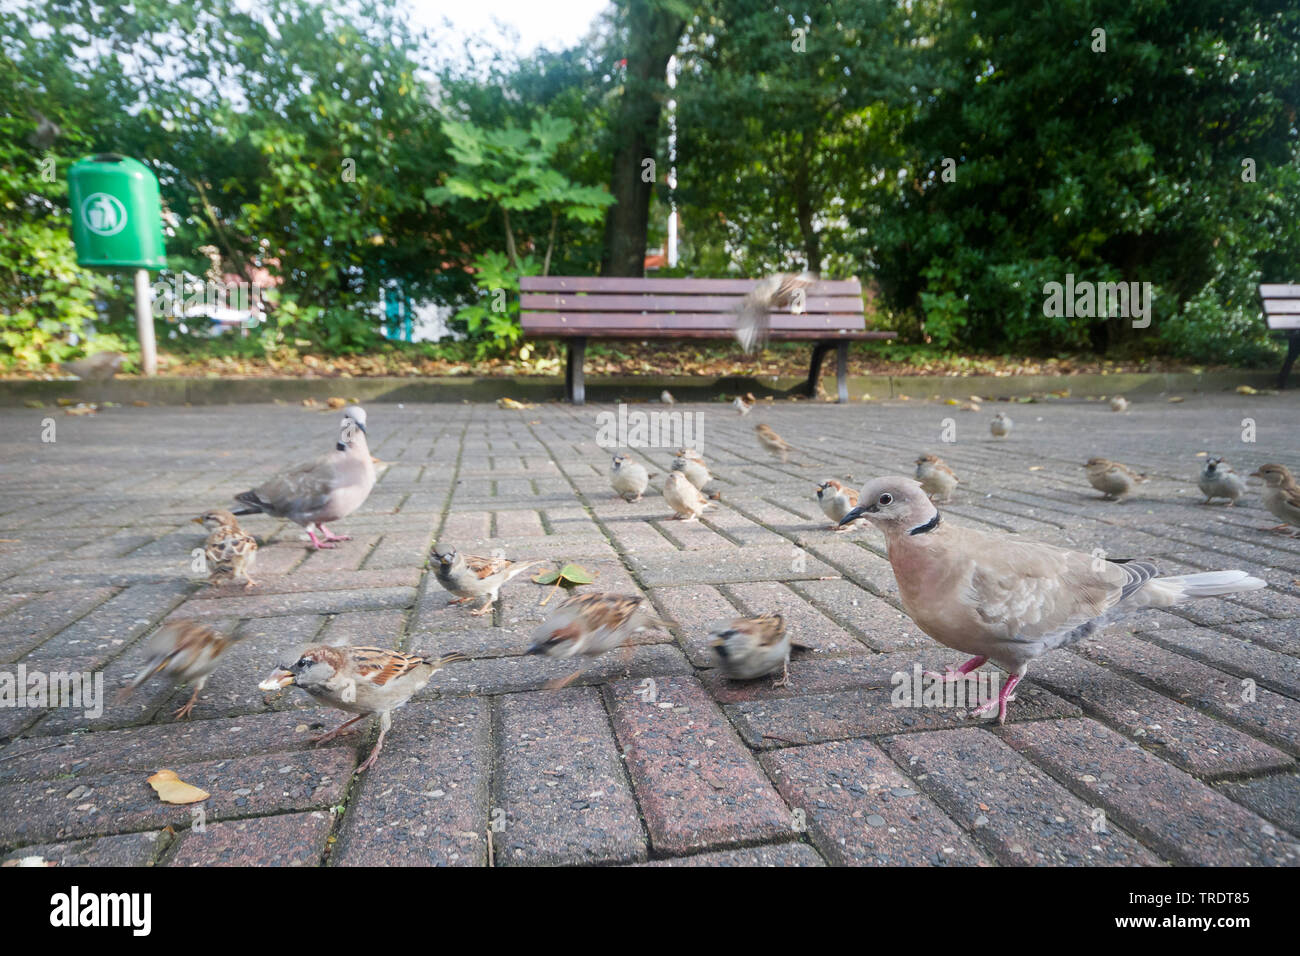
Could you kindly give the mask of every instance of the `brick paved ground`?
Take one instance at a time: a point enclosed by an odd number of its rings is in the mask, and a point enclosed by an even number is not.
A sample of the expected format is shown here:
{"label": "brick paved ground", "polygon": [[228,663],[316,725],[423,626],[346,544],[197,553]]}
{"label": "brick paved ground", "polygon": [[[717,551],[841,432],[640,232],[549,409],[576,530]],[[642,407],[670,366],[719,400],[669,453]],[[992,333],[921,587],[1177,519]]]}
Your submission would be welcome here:
{"label": "brick paved ground", "polygon": [[[595,444],[597,406],[516,411],[469,405],[370,406],[372,450],[390,464],[362,512],[336,525],[355,539],[334,552],[308,553],[296,527],[253,516],[245,525],[263,539],[255,590],[207,587],[189,568],[202,532],[188,520],[286,465],[329,448],[338,417],[297,407],[114,408],[92,418],[57,417],[57,442],[41,443],[42,410],[0,410],[0,670],[103,670],[110,692],[135,670],[144,639],[163,618],[191,615],[246,636],[210,680],[191,722],[169,718],[186,693],[153,686],[93,720],[72,709],[0,708],[0,857],[39,855],[68,864],[433,864],[642,863],[695,865],[950,864],[1295,864],[1300,857],[1300,542],[1265,533],[1257,488],[1244,508],[1202,507],[1192,481],[1200,451],[1226,454],[1241,474],[1270,459],[1300,467],[1300,395],[1139,403],[1125,416],[1084,401],[1010,405],[1016,433],[1004,443],[987,436],[988,417],[935,403],[766,406],[744,419],[722,404],[685,408],[704,414],[704,448],[724,493],[720,509],[700,525],[672,522],[658,490],[672,455],[662,448],[641,455],[660,475],[646,501],[626,505],[607,486],[608,451]],[[962,660],[921,635],[903,615],[877,533],[831,534],[812,497],[818,480],[902,472],[923,451],[942,453],[964,479],[949,518],[1113,555],[1151,556],[1167,571],[1240,567],[1269,580],[1270,589],[1138,617],[1032,666],[1004,729],[970,719],[963,710],[890,707],[890,675]],[[605,589],[643,591],[675,627],[640,639],[628,663],[613,653],[563,692],[541,688],[569,665],[522,656],[546,591],[522,578],[509,587],[493,619],[446,607],[446,595],[422,566],[433,540],[474,552],[582,562]],[[396,717],[383,755],[369,774],[351,777],[376,728],[313,751],[303,741],[339,718],[296,691],[268,695],[256,689],[282,647],[311,640],[375,643],[422,652],[461,650],[473,659],[449,668]],[[790,687],[728,682],[710,669],[704,633],[713,620],[777,608],[812,651],[792,662]],[[1091,454],[1119,459],[1154,475],[1140,496],[1121,505],[1098,501],[1078,465]],[[163,766],[211,792],[204,831],[192,827],[191,808],[160,805],[144,777]],[[762,419],[791,440],[806,466],[773,464],[757,447],[751,428]],[[1258,443],[1241,442],[1242,418],[1256,420]],[[959,441],[940,444],[941,420],[951,417]]]}

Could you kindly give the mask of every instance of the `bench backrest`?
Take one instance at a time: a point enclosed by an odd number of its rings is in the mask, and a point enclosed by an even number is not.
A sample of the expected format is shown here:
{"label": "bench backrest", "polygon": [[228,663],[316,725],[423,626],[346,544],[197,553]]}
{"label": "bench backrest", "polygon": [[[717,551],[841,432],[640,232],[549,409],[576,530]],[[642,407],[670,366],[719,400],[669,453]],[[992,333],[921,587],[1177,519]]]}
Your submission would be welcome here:
{"label": "bench backrest", "polygon": [[[735,326],[735,310],[759,280],[753,279],[546,277],[521,277],[521,322],[524,332],[534,336],[578,336],[645,337],[657,332],[672,337],[730,337]],[[855,279],[816,282],[807,289],[804,312],[796,315],[785,309],[771,314],[771,331],[774,338],[814,335],[818,332],[865,331],[860,282]]]}
{"label": "bench backrest", "polygon": [[1260,284],[1259,290],[1268,327],[1272,330],[1291,330],[1300,329],[1300,284]]}

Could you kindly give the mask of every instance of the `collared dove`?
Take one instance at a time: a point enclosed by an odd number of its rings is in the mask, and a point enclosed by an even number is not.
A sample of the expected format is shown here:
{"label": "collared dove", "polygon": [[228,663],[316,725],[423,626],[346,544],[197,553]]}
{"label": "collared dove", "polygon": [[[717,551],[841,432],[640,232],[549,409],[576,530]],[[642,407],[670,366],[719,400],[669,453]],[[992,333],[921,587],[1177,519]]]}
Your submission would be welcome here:
{"label": "collared dove", "polygon": [[899,475],[874,479],[861,491],[861,504],[846,515],[841,524],[865,517],[883,532],[904,610],[922,631],[943,645],[975,656],[944,678],[955,681],[990,660],[1011,674],[996,700],[975,711],[978,716],[997,708],[999,723],[1005,720],[1008,699],[1032,660],[1056,648],[1072,644],[1130,612],[1150,608],[1165,608],[1190,599],[1225,595],[1266,587],[1265,582],[1237,569],[1158,578],[1153,564],[1137,561],[1109,561],[1093,555],[942,522],[938,511],[916,481]]}
{"label": "collared dove", "polygon": [[[291,520],[305,528],[315,549],[332,548],[335,541],[349,540],[349,536],[335,536],[324,524],[346,517],[363,504],[375,484],[376,474],[366,439],[366,412],[358,406],[349,406],[343,410],[340,435],[335,449],[310,462],[304,463],[249,491],[236,495],[234,499],[248,507],[233,513],[239,515],[262,513]],[[317,538],[311,527],[316,526],[324,536],[324,544]]]}

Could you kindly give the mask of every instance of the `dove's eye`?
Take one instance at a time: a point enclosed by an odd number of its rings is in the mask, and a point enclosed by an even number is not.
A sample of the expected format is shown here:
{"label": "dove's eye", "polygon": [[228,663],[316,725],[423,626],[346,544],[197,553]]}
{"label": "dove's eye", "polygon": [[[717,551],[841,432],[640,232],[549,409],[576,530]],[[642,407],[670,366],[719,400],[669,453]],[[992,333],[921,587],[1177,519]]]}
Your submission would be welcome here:
{"label": "dove's eye", "polygon": [[881,505],[887,505],[891,503],[893,499],[891,494],[885,493],[879,497],[878,502]]}

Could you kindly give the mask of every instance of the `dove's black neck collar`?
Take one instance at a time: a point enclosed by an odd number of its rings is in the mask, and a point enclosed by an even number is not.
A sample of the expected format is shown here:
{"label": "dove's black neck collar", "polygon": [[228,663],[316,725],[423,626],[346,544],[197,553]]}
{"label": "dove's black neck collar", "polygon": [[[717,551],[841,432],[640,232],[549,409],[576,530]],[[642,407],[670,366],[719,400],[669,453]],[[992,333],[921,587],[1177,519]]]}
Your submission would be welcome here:
{"label": "dove's black neck collar", "polygon": [[910,530],[908,535],[916,535],[928,533],[936,529],[940,523],[940,516],[937,510],[933,517],[927,522]]}

